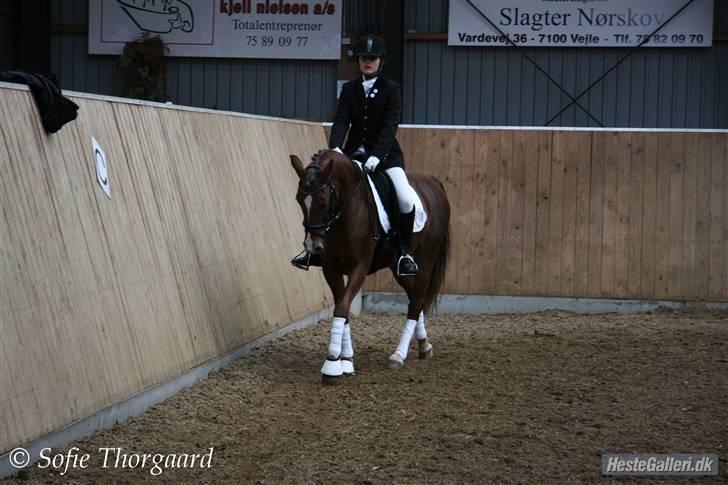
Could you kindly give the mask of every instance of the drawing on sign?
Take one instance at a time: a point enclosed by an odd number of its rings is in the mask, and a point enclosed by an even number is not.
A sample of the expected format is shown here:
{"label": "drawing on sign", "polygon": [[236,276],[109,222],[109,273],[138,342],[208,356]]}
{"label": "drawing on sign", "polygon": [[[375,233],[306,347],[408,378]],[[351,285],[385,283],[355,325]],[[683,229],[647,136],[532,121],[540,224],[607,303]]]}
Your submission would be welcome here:
{"label": "drawing on sign", "polygon": [[169,33],[176,29],[185,32],[192,32],[194,28],[194,17],[192,9],[187,3],[181,0],[116,0],[123,10],[139,29],[160,34]]}

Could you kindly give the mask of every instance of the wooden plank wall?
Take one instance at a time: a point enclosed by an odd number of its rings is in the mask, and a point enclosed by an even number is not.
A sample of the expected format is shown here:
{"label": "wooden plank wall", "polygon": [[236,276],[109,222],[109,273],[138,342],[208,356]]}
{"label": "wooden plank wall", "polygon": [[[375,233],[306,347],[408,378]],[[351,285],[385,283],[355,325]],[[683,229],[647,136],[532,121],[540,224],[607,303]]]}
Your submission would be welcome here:
{"label": "wooden plank wall", "polygon": [[[406,155],[408,169],[434,174],[444,182],[454,210],[452,218],[452,257],[445,287],[446,293],[689,300],[728,300],[728,133],[613,131],[574,131],[402,128],[397,133]],[[366,289],[378,291],[401,291],[389,274],[382,272],[368,279]]]}
{"label": "wooden plank wall", "polygon": [[[80,108],[78,119],[50,137],[43,132],[29,90],[0,87],[0,405],[0,453],[87,416],[330,304],[329,291],[319,272],[302,272],[290,267],[289,259],[302,246],[301,212],[294,198],[297,180],[288,160],[289,152],[306,156],[326,144],[321,125],[256,119],[74,97]],[[91,136],[97,139],[108,155],[112,199],[105,197],[96,181]]]}

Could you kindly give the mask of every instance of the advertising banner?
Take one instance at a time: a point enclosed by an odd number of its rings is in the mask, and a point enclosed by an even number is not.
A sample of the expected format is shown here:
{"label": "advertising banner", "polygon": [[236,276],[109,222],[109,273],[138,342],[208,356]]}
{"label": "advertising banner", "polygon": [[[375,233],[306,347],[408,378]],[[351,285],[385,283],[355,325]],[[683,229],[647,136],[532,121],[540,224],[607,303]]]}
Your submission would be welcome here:
{"label": "advertising banner", "polygon": [[[522,46],[605,47],[625,47],[638,45],[648,37],[646,47],[708,47],[712,45],[713,29],[713,0],[694,0],[672,20],[667,21],[684,6],[688,4],[688,0],[471,0],[450,0],[448,42],[452,46],[510,46],[509,40]],[[667,22],[656,34],[651,34]],[[494,28],[490,21],[499,28]]]}
{"label": "advertising banner", "polygon": [[337,59],[341,58],[342,0],[102,0],[89,0],[89,54],[120,54],[126,42],[139,38],[145,32],[160,36],[170,49],[169,56],[196,57],[269,58],[288,59]]}

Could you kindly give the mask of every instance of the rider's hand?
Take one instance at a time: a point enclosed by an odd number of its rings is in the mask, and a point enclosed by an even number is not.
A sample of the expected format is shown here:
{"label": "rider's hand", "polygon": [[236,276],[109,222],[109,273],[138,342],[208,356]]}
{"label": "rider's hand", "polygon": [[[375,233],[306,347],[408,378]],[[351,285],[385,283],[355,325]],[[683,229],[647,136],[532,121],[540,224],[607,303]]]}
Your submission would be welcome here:
{"label": "rider's hand", "polygon": [[333,149],[333,150],[341,154],[344,154],[342,150],[341,150],[338,146]]}
{"label": "rider's hand", "polygon": [[380,162],[379,158],[375,156],[370,156],[366,162],[364,167],[367,171],[372,172],[374,171]]}

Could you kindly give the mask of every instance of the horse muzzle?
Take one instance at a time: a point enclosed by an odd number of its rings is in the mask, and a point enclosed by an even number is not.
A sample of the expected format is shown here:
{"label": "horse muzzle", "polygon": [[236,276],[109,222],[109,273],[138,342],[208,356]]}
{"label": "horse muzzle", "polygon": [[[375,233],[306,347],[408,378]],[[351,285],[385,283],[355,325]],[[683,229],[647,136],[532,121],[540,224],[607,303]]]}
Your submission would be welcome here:
{"label": "horse muzzle", "polygon": [[308,252],[312,254],[319,254],[324,251],[325,241],[325,236],[314,232],[307,232],[306,237],[304,241],[304,249]]}

